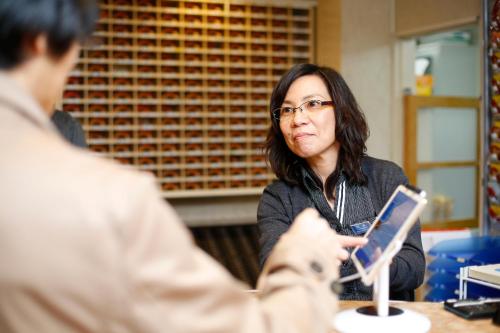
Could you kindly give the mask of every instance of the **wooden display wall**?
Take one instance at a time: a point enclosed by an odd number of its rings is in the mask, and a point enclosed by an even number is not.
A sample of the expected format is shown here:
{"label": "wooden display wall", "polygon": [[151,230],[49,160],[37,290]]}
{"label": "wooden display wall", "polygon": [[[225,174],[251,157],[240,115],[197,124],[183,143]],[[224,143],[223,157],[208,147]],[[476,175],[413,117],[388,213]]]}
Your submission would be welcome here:
{"label": "wooden display wall", "polygon": [[314,10],[312,1],[268,1],[253,3],[246,1],[202,0],[194,1],[129,0],[105,0],[101,2],[101,15],[93,43],[84,47],[80,61],[71,76],[63,97],[63,109],[70,112],[82,122],[90,148],[97,153],[154,173],[166,197],[200,196],[239,193],[256,193],[272,179],[264,158],[262,148],[270,122],[268,108],[271,90],[283,73],[295,63],[310,62],[313,58],[313,28]]}

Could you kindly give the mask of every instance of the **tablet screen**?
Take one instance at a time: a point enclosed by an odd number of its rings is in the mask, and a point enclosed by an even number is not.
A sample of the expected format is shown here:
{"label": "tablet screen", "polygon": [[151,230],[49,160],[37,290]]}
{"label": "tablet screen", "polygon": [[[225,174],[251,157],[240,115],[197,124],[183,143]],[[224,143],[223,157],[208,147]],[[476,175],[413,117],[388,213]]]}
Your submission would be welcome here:
{"label": "tablet screen", "polygon": [[368,243],[356,252],[356,256],[363,267],[367,269],[374,264],[383,253],[389,244],[393,239],[418,203],[417,202],[402,192],[398,192],[391,201],[384,212],[382,214],[379,220],[374,222],[376,224],[370,232],[368,236]]}

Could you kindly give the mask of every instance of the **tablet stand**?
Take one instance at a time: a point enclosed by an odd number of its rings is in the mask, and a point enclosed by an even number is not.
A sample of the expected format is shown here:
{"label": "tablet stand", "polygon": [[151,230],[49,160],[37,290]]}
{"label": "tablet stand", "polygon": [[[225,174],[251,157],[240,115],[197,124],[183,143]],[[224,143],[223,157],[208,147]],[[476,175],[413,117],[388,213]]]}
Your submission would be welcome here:
{"label": "tablet stand", "polygon": [[366,332],[375,333],[381,332],[386,333],[398,332],[415,333],[429,332],[431,325],[429,319],[425,316],[413,311],[389,306],[389,266],[393,256],[398,252],[402,244],[398,244],[397,248],[384,262],[379,271],[377,276],[374,281],[374,297],[376,306],[367,306],[356,309],[346,310],[338,313],[334,320],[334,325],[337,330],[342,333]]}

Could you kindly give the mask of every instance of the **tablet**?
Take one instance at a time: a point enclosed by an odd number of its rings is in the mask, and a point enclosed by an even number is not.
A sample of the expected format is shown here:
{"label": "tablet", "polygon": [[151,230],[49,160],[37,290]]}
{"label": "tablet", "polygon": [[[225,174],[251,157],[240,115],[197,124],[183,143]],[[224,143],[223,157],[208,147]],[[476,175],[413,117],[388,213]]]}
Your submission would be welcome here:
{"label": "tablet", "polygon": [[427,202],[425,198],[425,192],[409,186],[399,185],[374,221],[364,237],[369,239],[367,244],[362,247],[356,247],[351,256],[351,257],[365,285],[371,285],[380,268],[384,263],[390,261],[394,255],[398,252],[401,245],[404,241],[408,232],[417,220]]}

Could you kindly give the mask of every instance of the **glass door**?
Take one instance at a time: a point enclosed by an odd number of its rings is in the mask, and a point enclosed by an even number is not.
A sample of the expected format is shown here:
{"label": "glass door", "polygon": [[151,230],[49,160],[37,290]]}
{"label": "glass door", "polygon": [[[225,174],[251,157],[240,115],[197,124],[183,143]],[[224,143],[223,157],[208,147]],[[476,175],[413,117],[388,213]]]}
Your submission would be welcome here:
{"label": "glass door", "polygon": [[429,203],[421,218],[423,229],[432,229],[474,227],[478,227],[478,210],[480,179],[480,163],[479,116],[480,100],[475,98],[424,96],[405,96],[405,131],[404,166],[410,182],[426,191]]}

